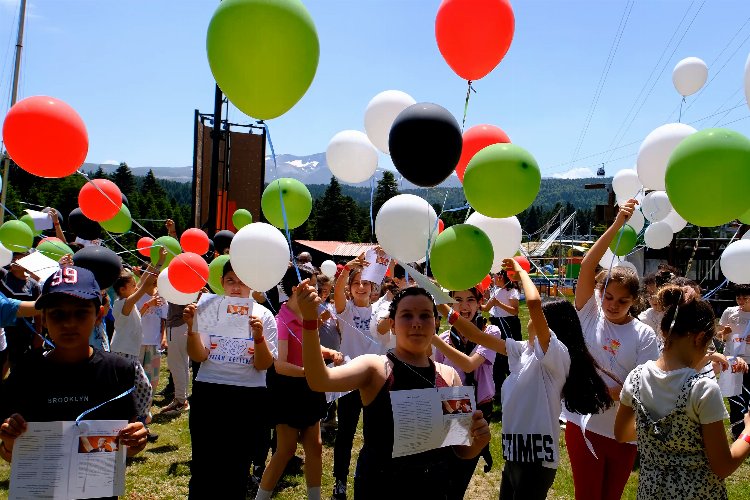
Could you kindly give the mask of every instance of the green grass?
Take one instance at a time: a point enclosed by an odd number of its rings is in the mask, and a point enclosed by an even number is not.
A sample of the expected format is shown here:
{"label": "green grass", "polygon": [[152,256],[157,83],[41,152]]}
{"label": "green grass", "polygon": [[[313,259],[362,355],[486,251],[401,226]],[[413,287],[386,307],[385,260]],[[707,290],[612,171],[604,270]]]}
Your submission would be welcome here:
{"label": "green grass", "polygon": [[[143,453],[131,460],[127,472],[126,495],[122,498],[133,499],[177,499],[186,497],[189,477],[190,449],[190,440],[187,414],[171,419],[156,416],[151,428],[161,436],[156,444],[149,444]],[[482,469],[484,462],[480,461],[465,498],[470,499],[487,499],[498,498],[500,472],[503,466],[501,444],[501,423],[491,422],[492,438],[491,447],[496,466],[487,474]],[[571,468],[565,449],[564,432],[561,438],[561,461],[548,499],[574,499],[574,492]],[[730,499],[750,500],[750,465],[747,461],[726,481]],[[277,487],[275,498],[282,500],[296,500],[307,497],[303,474],[289,476],[285,476]],[[329,498],[333,485],[332,469],[333,455],[332,442],[325,442],[323,453],[324,471],[322,485],[322,498]],[[0,499],[7,499],[10,468],[8,464],[0,462]],[[637,471],[630,475],[623,499],[635,499],[637,485]],[[361,426],[356,434],[350,475],[353,475],[357,454],[362,444]],[[526,309],[522,304],[520,317],[524,330],[528,320]],[[169,401],[155,400],[155,413]],[[163,367],[161,386],[165,385],[168,375]],[[354,498],[351,489],[353,481],[349,480],[349,498]],[[221,428],[220,416],[217,416],[217,429]],[[297,453],[302,456],[301,445]]]}

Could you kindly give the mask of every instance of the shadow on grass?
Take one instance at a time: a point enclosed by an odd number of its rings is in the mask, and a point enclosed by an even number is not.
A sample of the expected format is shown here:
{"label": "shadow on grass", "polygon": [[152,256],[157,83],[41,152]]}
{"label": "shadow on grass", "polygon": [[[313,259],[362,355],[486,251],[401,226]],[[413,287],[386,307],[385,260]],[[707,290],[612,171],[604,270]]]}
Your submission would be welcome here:
{"label": "shadow on grass", "polygon": [[167,474],[171,476],[184,476],[188,477],[191,475],[190,470],[191,463],[190,459],[185,461],[180,461],[171,463],[167,470]]}
{"label": "shadow on grass", "polygon": [[160,454],[167,453],[177,451],[179,448],[179,446],[172,444],[168,444],[170,445],[165,445],[148,449],[145,451],[149,453]]}
{"label": "shadow on grass", "polygon": [[9,480],[2,480],[4,481],[0,481],[0,490],[4,490],[7,491],[9,488]]}
{"label": "shadow on grass", "polygon": [[135,456],[137,457],[132,457],[127,459],[127,465],[138,464],[142,464],[147,462],[148,461],[147,457],[139,456]]}
{"label": "shadow on grass", "polygon": [[[167,415],[160,413],[156,413],[158,414],[153,415],[152,419],[151,424],[163,424],[168,423],[180,417],[184,413],[180,413]],[[183,412],[186,413],[188,412]]]}

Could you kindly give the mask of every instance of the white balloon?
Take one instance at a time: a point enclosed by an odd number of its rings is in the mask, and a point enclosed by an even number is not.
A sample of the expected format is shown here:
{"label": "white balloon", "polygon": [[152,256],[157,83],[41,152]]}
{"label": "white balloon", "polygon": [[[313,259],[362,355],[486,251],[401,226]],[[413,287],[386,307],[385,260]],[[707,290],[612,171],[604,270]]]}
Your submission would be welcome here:
{"label": "white balloon", "polygon": [[744,85],[746,100],[746,102],[750,108],[750,55],[749,55],[745,66],[744,81]]}
{"label": "white balloon", "polygon": [[612,187],[618,200],[627,200],[636,196],[643,187],[638,177],[638,174],[635,169],[623,169],[614,174],[612,181]]}
{"label": "white balloon", "polygon": [[483,215],[478,212],[473,212],[466,221],[467,224],[471,224],[485,232],[490,239],[492,244],[494,254],[494,258],[491,272],[496,273],[502,271],[502,263],[503,259],[510,258],[514,256],[520,247],[522,239],[522,231],[520,223],[515,216],[504,218],[493,218]]}
{"label": "white balloon", "polygon": [[652,191],[645,196],[641,204],[641,210],[645,218],[651,222],[657,222],[662,220],[667,217],[673,209],[670,201],[666,192],[662,191]]}
{"label": "white balloon", "polygon": [[337,270],[336,264],[331,260],[327,260],[321,263],[320,269],[323,274],[331,278],[334,278]]}
{"label": "white balloon", "polygon": [[708,67],[704,61],[696,57],[688,57],[678,62],[674,68],[672,78],[674,86],[680,95],[687,96],[694,94],[704,86],[707,80],[708,74]]}
{"label": "white balloon", "polygon": [[613,252],[608,248],[607,248],[603,257],[599,260],[599,265],[606,270],[608,270],[614,267],[617,267],[621,261],[620,257],[615,256]]}
{"label": "white balloon", "polygon": [[617,204],[621,206],[625,204],[629,199],[634,198],[639,204],[639,205],[643,202],[644,195],[643,191],[641,191],[634,197],[620,198],[622,197],[616,197],[616,200]]}
{"label": "white balloon", "polygon": [[670,155],[675,148],[683,139],[698,131],[689,125],[678,123],[670,123],[659,127],[647,135],[640,147],[637,160],[637,172],[644,189],[665,191],[665,175]]}
{"label": "white balloon", "polygon": [[673,236],[673,232],[671,227],[668,223],[661,221],[649,225],[644,234],[644,241],[647,247],[654,249],[659,249],[667,247],[671,243]]}
{"label": "white balloon", "polygon": [[741,238],[741,239],[746,240],[750,240],[750,231],[747,231]]}
{"label": "white balloon", "polygon": [[750,284],[750,240],[746,239],[742,239],[732,243],[726,247],[722,254],[720,261],[721,270],[725,277],[730,281],[737,284]]}
{"label": "white balloon", "polygon": [[395,90],[388,90],[378,94],[369,102],[365,111],[365,129],[370,140],[380,151],[389,154],[389,136],[391,127],[396,117],[404,110],[411,105],[416,104],[416,100],[409,95],[401,91]]}
{"label": "white balloon", "polygon": [[246,285],[255,290],[264,291],[271,289],[278,284],[286,272],[290,261],[290,254],[287,240],[278,229],[267,223],[256,222],[243,227],[234,236],[230,245],[230,260],[233,269],[237,275]]}
{"label": "white balloon", "polygon": [[[10,264],[12,260],[13,253],[0,243],[0,267],[4,267]],[[0,183],[1,185],[1,180]]]}
{"label": "white balloon", "polygon": [[631,217],[626,223],[631,226],[637,234],[641,232],[645,224],[645,220],[643,215],[641,211],[637,207]]}
{"label": "white balloon", "polygon": [[357,183],[367,180],[375,173],[378,163],[378,151],[372,144],[365,133],[354,130],[346,130],[336,134],[329,143],[326,152],[326,161],[332,173],[342,182]]}
{"label": "white balloon", "polygon": [[677,233],[686,227],[687,221],[683,218],[673,209],[673,210],[662,220],[671,226],[673,233]]}
{"label": "white balloon", "polygon": [[403,262],[415,262],[424,257],[429,246],[429,237],[432,236],[432,242],[437,236],[437,216],[431,205],[423,199],[415,195],[409,194],[401,194],[387,200],[378,211],[375,222],[375,233],[379,244],[389,255]]}
{"label": "white balloon", "polygon": [[169,281],[168,276],[168,268],[161,271],[157,279],[157,287],[159,295],[165,299],[168,302],[179,305],[186,305],[196,301],[200,292],[190,293],[184,293],[175,289]]}

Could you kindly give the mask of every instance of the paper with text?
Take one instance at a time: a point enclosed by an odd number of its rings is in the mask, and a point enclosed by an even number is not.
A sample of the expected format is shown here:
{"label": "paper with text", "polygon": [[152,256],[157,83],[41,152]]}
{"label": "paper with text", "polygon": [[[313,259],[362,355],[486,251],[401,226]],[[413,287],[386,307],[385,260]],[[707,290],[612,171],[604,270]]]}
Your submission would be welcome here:
{"label": "paper with text", "polygon": [[253,308],[254,301],[249,298],[228,297],[210,294],[203,294],[198,304],[197,328],[201,333],[209,336],[209,359],[214,362],[253,365],[254,343],[249,325],[249,321]]}

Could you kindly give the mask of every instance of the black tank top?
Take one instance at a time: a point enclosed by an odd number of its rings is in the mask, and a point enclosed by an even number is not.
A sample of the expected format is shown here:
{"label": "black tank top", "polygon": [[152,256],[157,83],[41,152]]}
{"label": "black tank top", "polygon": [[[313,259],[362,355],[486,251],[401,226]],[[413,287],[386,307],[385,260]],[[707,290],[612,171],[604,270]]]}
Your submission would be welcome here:
{"label": "black tank top", "polygon": [[[384,479],[383,475],[402,474],[423,474],[444,466],[454,454],[450,446],[403,457],[392,458],[394,434],[393,414],[389,392],[394,391],[443,387],[448,385],[436,371],[434,362],[429,359],[429,367],[418,367],[399,361],[392,352],[388,352],[387,357],[393,364],[393,368],[388,378],[374,400],[363,408],[363,428],[364,444],[358,459],[357,474],[370,477],[377,475]],[[420,476],[414,475],[412,479]]]}

